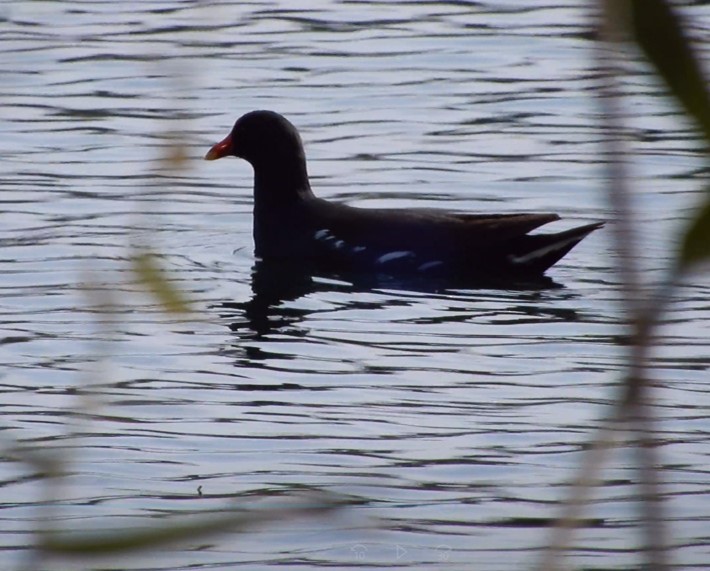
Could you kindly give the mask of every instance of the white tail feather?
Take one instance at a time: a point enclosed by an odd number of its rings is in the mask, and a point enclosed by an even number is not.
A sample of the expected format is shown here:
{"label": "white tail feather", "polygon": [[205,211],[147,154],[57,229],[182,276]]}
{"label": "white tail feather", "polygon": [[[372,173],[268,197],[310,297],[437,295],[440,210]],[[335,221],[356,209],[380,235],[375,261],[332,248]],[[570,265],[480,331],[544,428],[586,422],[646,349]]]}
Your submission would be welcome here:
{"label": "white tail feather", "polygon": [[552,243],[519,256],[513,255],[509,255],[510,262],[517,265],[527,264],[558,250],[562,249],[569,245],[579,241],[581,238],[577,235],[567,239]]}

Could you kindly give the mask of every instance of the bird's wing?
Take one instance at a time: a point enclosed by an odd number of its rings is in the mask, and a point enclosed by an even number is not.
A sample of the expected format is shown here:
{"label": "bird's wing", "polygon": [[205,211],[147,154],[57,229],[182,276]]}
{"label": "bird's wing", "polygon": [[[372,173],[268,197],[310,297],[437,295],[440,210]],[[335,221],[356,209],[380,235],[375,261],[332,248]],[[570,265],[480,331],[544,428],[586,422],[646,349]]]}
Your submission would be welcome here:
{"label": "bird's wing", "polygon": [[421,252],[431,251],[442,252],[488,246],[522,236],[543,225],[559,219],[558,215],[550,213],[501,214],[466,214],[434,209],[370,209],[353,207],[318,200],[314,206],[317,212],[317,218],[323,227],[320,235],[343,241],[350,246],[372,247],[381,250],[415,250]]}

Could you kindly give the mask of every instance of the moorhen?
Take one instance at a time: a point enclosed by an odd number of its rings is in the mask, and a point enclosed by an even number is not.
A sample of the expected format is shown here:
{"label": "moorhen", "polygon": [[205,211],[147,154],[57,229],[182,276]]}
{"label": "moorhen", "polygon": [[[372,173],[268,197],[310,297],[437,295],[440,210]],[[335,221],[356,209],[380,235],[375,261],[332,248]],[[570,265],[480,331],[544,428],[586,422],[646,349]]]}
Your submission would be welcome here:
{"label": "moorhen", "polygon": [[256,256],[264,260],[284,260],[335,270],[430,276],[451,276],[477,278],[526,277],[540,276],[587,235],[605,223],[596,222],[553,234],[527,234],[532,230],[560,218],[555,213],[471,214],[435,209],[404,208],[400,209],[362,208],[326,201],[313,195],[309,181],[303,145],[297,129],[284,117],[275,112],[259,110],[248,113],[237,120],[230,134],[206,153],[205,160],[214,160],[228,156],[236,156],[249,162],[254,170],[254,239]]}

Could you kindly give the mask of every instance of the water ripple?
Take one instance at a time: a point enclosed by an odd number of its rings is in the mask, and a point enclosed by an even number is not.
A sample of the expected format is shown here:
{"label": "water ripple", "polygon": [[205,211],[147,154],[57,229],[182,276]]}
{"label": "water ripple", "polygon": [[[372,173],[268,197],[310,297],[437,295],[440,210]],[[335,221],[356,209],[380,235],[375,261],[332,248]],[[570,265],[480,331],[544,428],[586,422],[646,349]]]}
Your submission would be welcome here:
{"label": "water ripple", "polygon": [[[288,115],[303,133],[316,194],[362,206],[423,206],[475,211],[558,211],[569,224],[611,217],[599,193],[603,186],[586,5],[579,2],[318,2],[238,2],[10,3],[1,9],[2,91],[0,274],[3,432],[35,449],[53,451],[69,461],[66,486],[50,517],[66,529],[149,525],[167,515],[237,502],[245,509],[264,506],[274,493],[302,486],[327,489],[361,501],[332,520],[287,521],[240,537],[198,539],[141,561],[133,558],[100,562],[107,569],[235,568],[390,567],[521,569],[533,562],[593,426],[614,398],[625,347],[612,251],[605,233],[592,236],[550,273],[554,281],[503,288],[472,288],[337,275],[272,274],[255,267],[251,251],[251,170],[235,160],[206,165],[198,159],[247,110],[270,107]],[[699,275],[684,287],[664,326],[653,364],[666,484],[678,566],[697,569],[707,564],[707,384],[710,311],[707,279]],[[636,99],[627,128],[635,153],[644,264],[652,280],[669,261],[682,219],[689,218],[707,174],[696,135],[665,100],[647,71],[630,67],[625,87]],[[575,565],[618,569],[637,565],[635,490],[630,456],[623,450],[612,460],[576,543]],[[29,467],[12,461],[5,445],[1,461],[0,546],[13,569],[26,554],[44,506]],[[130,267],[131,246],[152,244],[175,281],[195,300],[201,319],[189,325],[160,312],[155,300],[137,290]],[[698,5],[686,5],[694,38],[709,39],[710,22]],[[175,173],[164,167],[176,142],[184,146],[185,169]]]}

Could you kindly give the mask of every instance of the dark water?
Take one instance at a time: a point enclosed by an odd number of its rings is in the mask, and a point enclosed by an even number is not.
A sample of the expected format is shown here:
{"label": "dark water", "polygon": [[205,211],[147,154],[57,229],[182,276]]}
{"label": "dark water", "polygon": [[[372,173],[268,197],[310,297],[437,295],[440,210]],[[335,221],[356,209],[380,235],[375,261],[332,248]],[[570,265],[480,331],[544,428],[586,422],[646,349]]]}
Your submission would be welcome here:
{"label": "dark water", "polygon": [[[261,507],[265,497],[302,485],[323,488],[361,501],[332,519],[310,519],[252,530],[243,535],[202,538],[130,559],[50,563],[53,568],[149,569],[332,568],[524,569],[533,566],[589,433],[614,397],[624,352],[609,230],[594,233],[549,274],[559,287],[414,289],[387,280],[370,283],[254,272],[251,236],[251,170],[236,159],[204,164],[199,158],[246,111],[266,107],[286,114],[301,130],[317,195],[363,206],[425,206],[477,211],[557,211],[566,219],[558,228],[611,217],[604,200],[587,2],[220,2],[171,2],[5,2],[0,9],[0,111],[2,119],[0,262],[2,458],[0,468],[0,538],[4,568],[17,569],[33,542],[33,531],[48,518],[60,529],[127,529],[162,521],[166,515],[223,506],[233,499],[242,507]],[[654,364],[666,486],[676,562],[684,568],[702,568],[710,559],[708,536],[710,308],[708,275],[693,276],[672,308]],[[657,279],[707,178],[696,137],[642,65],[630,63],[626,87],[634,99],[627,107],[646,278]],[[624,569],[638,562],[638,514],[631,455],[625,448],[613,456],[571,562],[581,567]],[[194,299],[201,319],[186,324],[158,312],[157,301],[133,288],[129,259],[135,242],[158,249],[177,284]],[[9,451],[15,440],[61,455],[70,473],[52,511],[42,508],[46,490]],[[696,39],[710,40],[708,12],[688,7]],[[180,169],[164,160],[176,138],[191,160]]]}

